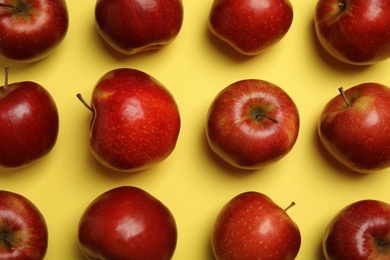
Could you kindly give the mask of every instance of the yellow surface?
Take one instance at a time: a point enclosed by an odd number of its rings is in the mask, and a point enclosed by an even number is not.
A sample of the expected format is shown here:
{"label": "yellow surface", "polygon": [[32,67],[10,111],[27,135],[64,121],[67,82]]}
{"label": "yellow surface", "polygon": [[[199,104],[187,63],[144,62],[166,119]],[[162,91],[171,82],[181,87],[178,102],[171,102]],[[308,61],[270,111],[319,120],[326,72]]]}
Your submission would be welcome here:
{"label": "yellow surface", "polygon": [[[325,227],[336,212],[344,206],[356,200],[371,198],[389,201],[390,169],[368,175],[354,174],[342,167],[324,151],[317,136],[317,121],[322,109],[327,101],[339,93],[337,88],[343,85],[345,89],[357,84],[370,81],[390,84],[388,71],[390,60],[370,67],[353,67],[338,63],[325,54],[316,41],[313,24],[315,1],[292,1],[294,8],[294,20],[289,32],[281,42],[265,53],[251,58],[241,56],[211,35],[207,28],[207,20],[211,1],[196,1],[184,0],[185,15],[182,30],[174,42],[161,51],[139,54],[129,57],[118,54],[105,45],[96,31],[94,21],[94,1],[68,1],[70,25],[66,39],[51,56],[39,62],[27,65],[7,64],[0,62],[0,66],[11,65],[10,82],[32,80],[45,86],[51,93],[57,104],[60,115],[60,131],[56,146],[47,157],[35,164],[21,170],[0,172],[0,188],[22,194],[34,202],[45,216],[48,225],[50,237],[46,260],[83,260],[78,248],[77,239],[78,221],[85,208],[95,197],[111,188],[123,185],[132,185],[145,189],[169,207],[176,219],[179,235],[174,259],[187,260],[213,260],[209,239],[215,217],[223,205],[234,196],[242,192],[253,190],[265,193],[283,208],[294,201],[298,204],[287,212],[301,228],[302,244],[297,259],[322,259],[321,238]],[[120,67],[135,68],[148,73],[163,83],[173,93],[180,109],[182,125],[176,149],[163,163],[149,170],[134,174],[115,173],[99,165],[92,156],[88,147],[88,136],[90,113],[75,97],[80,91],[88,101],[95,83],[105,72]],[[285,89],[295,101],[299,109],[301,118],[301,129],[296,145],[288,155],[276,164],[255,172],[245,172],[229,167],[214,156],[210,150],[205,139],[204,127],[208,108],[215,96],[221,89],[234,82],[245,78],[256,78],[270,81]]]}

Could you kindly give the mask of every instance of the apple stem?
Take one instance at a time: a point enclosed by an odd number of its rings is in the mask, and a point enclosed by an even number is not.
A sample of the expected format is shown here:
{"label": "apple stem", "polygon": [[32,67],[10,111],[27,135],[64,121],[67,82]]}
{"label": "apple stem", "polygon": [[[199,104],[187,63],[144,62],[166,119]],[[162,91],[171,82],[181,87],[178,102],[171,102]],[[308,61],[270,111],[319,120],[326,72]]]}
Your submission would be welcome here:
{"label": "apple stem", "polygon": [[272,121],[273,123],[278,124],[278,121],[275,119],[268,116],[264,114],[257,114],[255,118],[258,119],[261,117],[263,117],[267,119]]}
{"label": "apple stem", "polygon": [[346,8],[346,4],[344,2],[340,2],[339,1],[338,6],[341,11],[344,11]]}
{"label": "apple stem", "polygon": [[0,7],[3,7],[12,8],[17,12],[23,12],[23,10],[17,6],[8,4],[0,3]]}
{"label": "apple stem", "polygon": [[8,240],[7,235],[3,235],[2,238],[3,243],[4,243],[9,250],[13,250],[14,248],[10,241]]}
{"label": "apple stem", "polygon": [[350,106],[351,104],[347,97],[346,96],[345,91],[344,93],[343,87],[341,87],[338,89],[344,101],[348,108]]}
{"label": "apple stem", "polygon": [[5,81],[4,90],[4,94],[7,94],[8,92],[8,79],[9,71],[9,67],[5,67]]}
{"label": "apple stem", "polygon": [[287,207],[283,210],[286,211],[290,209],[291,208],[297,204],[293,201],[294,202],[290,202],[292,203]]}
{"label": "apple stem", "polygon": [[87,107],[90,111],[94,112],[94,110],[84,99],[80,93],[79,93],[76,95],[78,98],[82,103],[85,107]]}

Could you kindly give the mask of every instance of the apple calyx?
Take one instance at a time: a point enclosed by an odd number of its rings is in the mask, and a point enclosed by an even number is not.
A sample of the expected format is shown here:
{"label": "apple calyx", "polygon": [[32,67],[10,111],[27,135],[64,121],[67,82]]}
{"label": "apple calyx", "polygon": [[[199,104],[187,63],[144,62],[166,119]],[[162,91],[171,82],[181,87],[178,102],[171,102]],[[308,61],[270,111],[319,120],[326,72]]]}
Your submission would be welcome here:
{"label": "apple calyx", "polygon": [[273,118],[268,116],[263,112],[261,108],[253,108],[250,112],[250,114],[251,118],[252,118],[258,122],[263,120],[263,118],[265,118],[272,121],[273,123],[277,124],[278,122],[277,120]]}
{"label": "apple calyx", "polygon": [[12,244],[9,240],[7,234],[3,234],[2,237],[2,241],[6,247],[10,250],[13,250],[14,248]]}
{"label": "apple calyx", "polygon": [[86,107],[92,112],[94,112],[94,110],[84,99],[81,94],[82,93],[79,93],[76,95],[77,97],[85,107]]}
{"label": "apple calyx", "polygon": [[288,210],[297,204],[293,201],[292,201],[289,206],[288,206],[283,210],[286,211]]}
{"label": "apple calyx", "polygon": [[343,87],[341,87],[338,89],[347,107],[350,107],[351,103],[346,96],[345,91],[344,93]]}
{"label": "apple calyx", "polygon": [[27,2],[26,4],[23,0],[20,4],[23,6],[19,6],[8,4],[0,3],[0,7],[12,8],[17,13],[25,12],[25,11],[27,8]]}

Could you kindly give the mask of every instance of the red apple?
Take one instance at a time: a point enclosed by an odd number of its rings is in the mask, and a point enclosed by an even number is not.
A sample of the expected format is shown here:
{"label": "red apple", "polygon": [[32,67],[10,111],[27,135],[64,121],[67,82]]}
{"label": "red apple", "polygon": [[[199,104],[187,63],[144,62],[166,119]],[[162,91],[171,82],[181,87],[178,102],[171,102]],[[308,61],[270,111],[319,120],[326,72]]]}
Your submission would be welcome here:
{"label": "red apple", "polygon": [[212,150],[223,159],[227,162],[236,167],[246,169],[259,169],[284,157],[292,148],[297,140],[300,120],[297,108],[295,104],[288,94],[281,88],[267,81],[251,79],[236,82],[223,89],[215,98],[210,107],[207,117],[206,133],[208,142]]}
{"label": "red apple", "polygon": [[211,239],[211,243],[214,254],[217,260],[272,259],[281,259],[285,260],[294,259],[299,251],[301,243],[301,235],[298,227],[292,219],[287,215],[286,210],[294,204],[293,203],[285,210],[276,205],[269,197],[261,193],[255,192],[246,192],[236,196],[227,203],[222,209],[216,219],[213,229]]}
{"label": "red apple", "polygon": [[57,139],[59,128],[59,116],[55,102],[48,91],[35,82],[27,81],[8,84],[8,67],[6,70],[6,81],[4,86],[0,87],[0,124],[1,128],[0,135],[0,167],[13,168],[23,167],[31,164],[44,157],[51,151],[55,144]]}
{"label": "red apple", "polygon": [[69,20],[66,2],[63,0],[0,0],[0,58],[11,61],[22,62],[33,62],[42,59],[52,53],[57,46],[63,41],[67,32]]}
{"label": "red apple", "polygon": [[327,260],[335,259],[340,260],[348,260],[352,259],[356,260],[377,259],[390,259],[390,205],[385,202],[374,200],[362,200],[351,204],[342,209],[338,214],[336,214],[327,228],[323,240],[323,248],[324,254]]}
{"label": "red apple", "polygon": [[390,2],[386,0],[319,0],[316,6],[314,20],[316,33],[320,43],[329,54],[340,61],[351,64],[362,65],[373,64],[386,59],[390,57]]}
{"label": "red apple", "polygon": [[246,55],[256,55],[263,52],[281,40],[287,33],[293,21],[293,9],[291,3],[287,0],[214,0],[210,11],[208,25],[211,32],[223,41],[230,45],[239,52]]}
{"label": "red apple", "polygon": [[80,219],[78,235],[80,248],[82,252],[87,259],[110,259],[157,260],[170,259],[174,253],[177,240],[177,229],[174,217],[167,207],[154,197],[142,189],[130,186],[124,186],[112,189],[98,196],[87,208]]}
{"label": "red apple", "polygon": [[390,88],[381,84],[375,83],[363,83],[344,91],[340,88],[341,95],[336,96],[328,102],[322,111],[318,125],[318,131],[320,139],[327,151],[340,162],[352,170],[365,173],[372,172],[384,169],[390,167]]}
{"label": "red apple", "polygon": [[18,194],[8,191],[1,190],[0,193],[0,259],[13,260],[43,260],[47,250],[48,242],[48,232],[45,220],[38,208],[28,199]]}
{"label": "red apple", "polygon": [[104,40],[113,48],[120,52],[128,55],[155,49],[159,49],[171,43],[176,37],[180,31],[183,21],[183,5],[181,0],[97,0],[95,8],[95,18],[98,31]]}
{"label": "red apple", "polygon": [[132,69],[117,69],[107,73],[101,77],[95,87],[92,97],[92,106],[93,116],[90,129],[90,149],[95,158],[104,165],[115,170],[132,172],[147,169],[167,158],[175,148],[180,128],[180,117],[177,105],[171,93],[158,81],[146,73]]}

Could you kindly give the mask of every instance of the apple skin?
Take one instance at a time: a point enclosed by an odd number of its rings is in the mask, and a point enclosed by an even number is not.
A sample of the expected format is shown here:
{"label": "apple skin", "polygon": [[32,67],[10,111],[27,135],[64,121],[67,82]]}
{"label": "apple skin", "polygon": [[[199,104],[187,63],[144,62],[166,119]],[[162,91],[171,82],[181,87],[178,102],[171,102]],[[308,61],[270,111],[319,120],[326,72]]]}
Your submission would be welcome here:
{"label": "apple skin", "polygon": [[253,170],[262,168],[283,158],[293,147],[298,137],[300,120],[298,110],[295,104],[288,94],[282,89],[274,84],[263,80],[250,79],[235,82],[224,89],[217,95],[210,106],[207,116],[206,134],[208,142],[212,150],[224,160],[237,168]]}
{"label": "apple skin", "polygon": [[29,200],[23,196],[9,191],[1,190],[0,195],[0,258],[10,260],[43,260],[47,250],[48,242],[48,231],[45,219],[37,207]]}
{"label": "apple skin", "polygon": [[346,97],[350,104],[348,107],[341,94],[333,98],[324,106],[318,125],[318,131],[320,139],[327,151],[335,158],[344,165],[357,172],[368,173],[377,171],[388,168],[390,164],[390,88],[384,85],[377,83],[362,83],[351,88],[345,91]]}
{"label": "apple skin", "polygon": [[176,247],[177,237],[177,229],[174,217],[167,207],[154,197],[145,191],[139,188],[130,186],[121,186],[105,192],[92,201],[83,214],[79,223],[78,238],[81,251],[87,259],[127,259],[140,260],[147,259],[154,260],[171,259]]}
{"label": "apple skin", "polygon": [[180,130],[180,115],[176,102],[168,89],[155,79],[142,71],[127,68],[111,70],[101,77],[96,85],[92,95],[92,107],[94,111],[90,131],[90,149],[95,158],[106,167],[119,171],[130,172],[140,171],[151,167],[165,160],[175,148]]}
{"label": "apple skin", "polygon": [[0,167],[9,168],[18,168],[25,167],[45,157],[53,148],[57,140],[59,128],[59,117],[57,108],[55,102],[48,91],[39,84],[29,81],[15,83],[8,85],[8,90],[5,94],[5,86],[0,87],[0,123],[1,127],[0,136]]}
{"label": "apple skin", "polygon": [[314,18],[314,22],[317,36],[322,47],[332,56],[338,60],[345,63],[357,65],[366,65],[373,64],[390,58],[390,5],[389,1],[379,0],[319,0],[316,6]]}
{"label": "apple skin", "polygon": [[216,219],[213,229],[211,239],[211,245],[215,256],[217,260],[252,259],[282,259],[286,260],[295,258],[299,251],[301,243],[301,237],[299,229],[295,222],[287,215],[286,211],[278,206],[267,196],[258,192],[250,191],[239,194],[228,202],[219,213]]}
{"label": "apple skin", "polygon": [[323,239],[323,249],[326,260],[344,260],[389,259],[390,257],[390,205],[386,202],[375,200],[362,200],[353,203],[345,207],[336,214],[326,229]]}
{"label": "apple skin", "polygon": [[293,20],[293,9],[291,3],[287,0],[259,0],[255,1],[251,0],[214,0],[209,15],[208,26],[211,33],[227,43],[240,53],[247,55],[256,55],[265,51],[280,41],[286,35],[290,28]]}
{"label": "apple skin", "polygon": [[0,0],[0,4],[6,4],[18,7],[20,11],[16,10],[15,8],[0,6],[0,58],[9,61],[24,63],[28,63],[37,61],[43,59],[53,52],[58,45],[63,41],[67,33],[69,21],[67,6],[65,0]]}
{"label": "apple skin", "polygon": [[98,31],[102,37],[111,47],[124,54],[130,55],[151,50],[159,49],[171,43],[177,36],[181,29],[183,21],[183,5],[181,0],[97,0],[95,8],[95,19]]}

